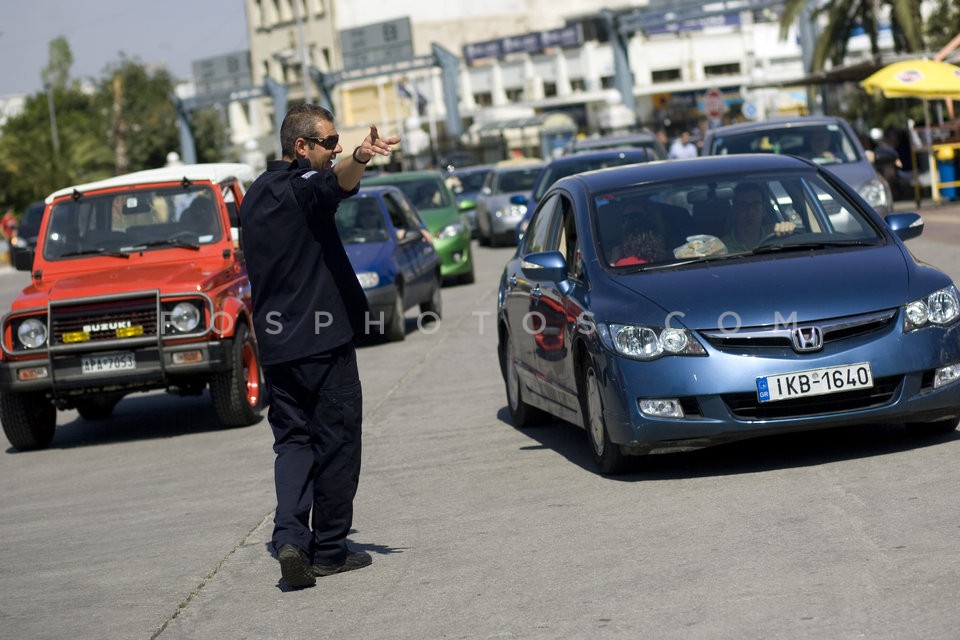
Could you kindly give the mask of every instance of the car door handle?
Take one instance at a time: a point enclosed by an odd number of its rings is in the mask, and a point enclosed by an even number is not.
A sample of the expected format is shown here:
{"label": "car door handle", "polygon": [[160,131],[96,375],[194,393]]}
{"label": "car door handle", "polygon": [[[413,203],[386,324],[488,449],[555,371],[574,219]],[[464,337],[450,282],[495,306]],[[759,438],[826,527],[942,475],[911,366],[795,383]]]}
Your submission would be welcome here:
{"label": "car door handle", "polygon": [[530,291],[530,296],[535,299],[538,300],[542,297],[542,293],[538,285],[537,287],[536,287]]}

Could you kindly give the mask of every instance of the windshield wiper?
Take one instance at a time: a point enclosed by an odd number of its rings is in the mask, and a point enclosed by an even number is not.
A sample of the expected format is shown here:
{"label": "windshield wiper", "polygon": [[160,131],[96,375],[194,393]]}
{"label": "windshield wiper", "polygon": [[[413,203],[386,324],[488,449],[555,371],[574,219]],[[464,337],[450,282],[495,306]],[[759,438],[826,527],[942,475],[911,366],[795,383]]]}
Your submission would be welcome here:
{"label": "windshield wiper", "polygon": [[173,238],[171,239],[167,239],[151,241],[144,243],[140,243],[134,246],[134,249],[145,248],[149,248],[163,246],[170,246],[195,250],[200,250],[200,245],[198,241],[192,241],[179,238]]}
{"label": "windshield wiper", "polygon": [[793,243],[788,242],[782,243],[764,243],[754,248],[751,253],[755,255],[759,254],[783,251],[802,250],[835,247],[862,246],[875,246],[879,244],[877,241],[855,240],[823,240],[819,241],[808,241]]}
{"label": "windshield wiper", "polygon": [[60,255],[60,258],[81,256],[88,255],[102,255],[111,257],[124,258],[129,259],[130,255],[129,252],[118,250],[108,249],[101,247],[99,248],[88,249],[65,253]]}

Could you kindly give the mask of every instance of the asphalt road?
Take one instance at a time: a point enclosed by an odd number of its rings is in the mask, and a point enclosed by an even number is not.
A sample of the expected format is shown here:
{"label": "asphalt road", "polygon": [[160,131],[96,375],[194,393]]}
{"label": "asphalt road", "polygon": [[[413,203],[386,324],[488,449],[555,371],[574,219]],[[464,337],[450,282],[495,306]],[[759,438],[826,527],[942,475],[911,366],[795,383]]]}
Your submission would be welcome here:
{"label": "asphalt road", "polygon": [[[357,639],[522,638],[785,639],[912,638],[955,640],[960,632],[960,583],[959,436],[917,439],[895,424],[785,436],[648,459],[631,475],[605,479],[592,471],[584,432],[564,422],[521,432],[509,423],[496,357],[494,322],[497,277],[511,249],[480,249],[476,284],[444,289],[444,318],[432,335],[418,330],[411,312],[406,341],[365,347],[359,353],[365,400],[364,464],[351,541],[375,557],[370,568],[320,579],[314,589],[281,591],[278,565],[268,551],[274,505],[271,440],[267,422],[241,429],[218,429],[208,397],[182,399],[155,392],[127,398],[108,422],[86,422],[72,412],[61,412],[52,448],[39,452],[0,451],[0,639]],[[907,243],[916,254],[960,279],[960,207],[930,211],[925,236]],[[27,279],[25,273],[0,273],[2,308]]]}

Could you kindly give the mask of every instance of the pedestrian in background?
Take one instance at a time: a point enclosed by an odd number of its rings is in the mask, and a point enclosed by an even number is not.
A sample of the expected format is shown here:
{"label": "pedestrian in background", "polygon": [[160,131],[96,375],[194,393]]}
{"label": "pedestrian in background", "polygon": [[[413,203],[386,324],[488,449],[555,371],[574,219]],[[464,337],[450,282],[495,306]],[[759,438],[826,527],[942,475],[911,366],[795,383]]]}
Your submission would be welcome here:
{"label": "pedestrian in background", "polygon": [[313,104],[302,104],[288,110],[280,130],[283,159],[269,162],[265,172],[254,181],[241,204],[240,215],[246,261],[252,289],[254,321],[270,403],[268,419],[274,434],[276,507],[272,540],[286,586],[298,589],[314,585],[317,577],[360,568],[372,563],[369,553],[350,550],[347,543],[360,472],[362,400],[354,340],[366,332],[369,311],[365,296],[341,242],[334,219],[340,201],[357,193],[366,164],[376,155],[388,156],[400,138],[381,138],[375,125],[351,154],[333,163],[342,149],[331,112]]}
{"label": "pedestrian in background", "polygon": [[698,157],[698,151],[697,147],[690,139],[690,132],[684,129],[679,137],[674,140],[669,149],[668,158],[672,159],[689,158]]}

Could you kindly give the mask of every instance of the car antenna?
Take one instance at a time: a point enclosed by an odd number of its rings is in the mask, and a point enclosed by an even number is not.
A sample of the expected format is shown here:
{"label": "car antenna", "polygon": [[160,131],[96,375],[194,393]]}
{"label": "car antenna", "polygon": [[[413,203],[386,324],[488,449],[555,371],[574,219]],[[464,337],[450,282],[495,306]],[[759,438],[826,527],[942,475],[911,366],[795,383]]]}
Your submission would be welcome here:
{"label": "car antenna", "polygon": [[182,188],[186,190],[192,183],[185,175],[180,182]]}
{"label": "car antenna", "polygon": [[82,198],[84,194],[80,192],[75,188],[72,193],[71,196],[74,201],[77,201]]}

